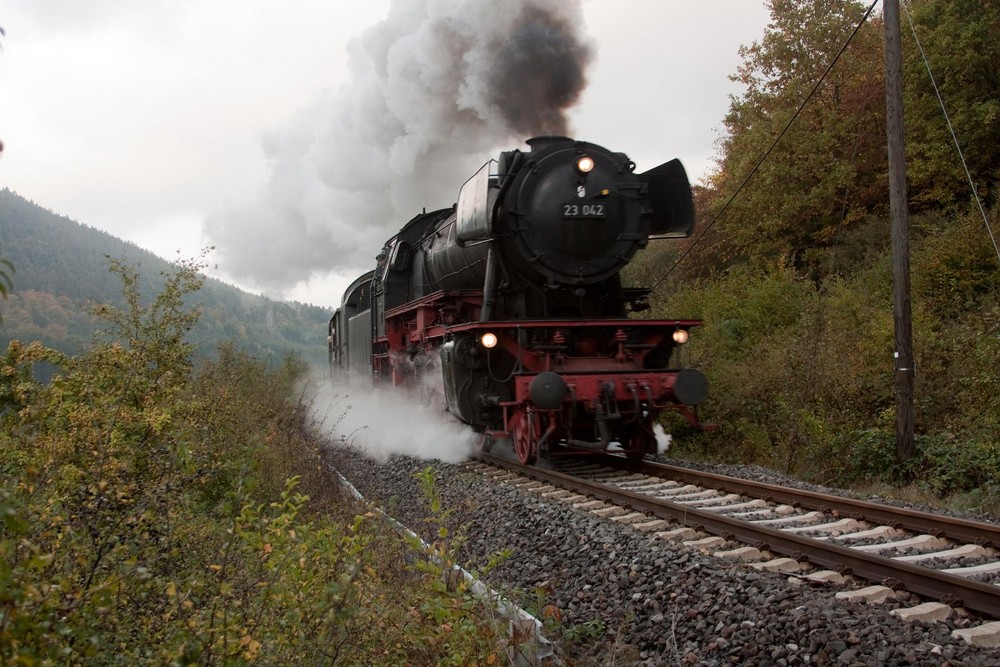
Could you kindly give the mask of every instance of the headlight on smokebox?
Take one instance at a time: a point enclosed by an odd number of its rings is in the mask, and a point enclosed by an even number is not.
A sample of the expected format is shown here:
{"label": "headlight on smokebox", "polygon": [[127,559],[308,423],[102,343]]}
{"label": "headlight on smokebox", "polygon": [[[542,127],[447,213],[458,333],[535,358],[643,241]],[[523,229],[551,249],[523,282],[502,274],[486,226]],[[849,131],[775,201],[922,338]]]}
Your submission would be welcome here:
{"label": "headlight on smokebox", "polygon": [[498,343],[498,339],[496,335],[490,332],[488,332],[481,335],[480,342],[484,348],[491,349],[495,347]]}

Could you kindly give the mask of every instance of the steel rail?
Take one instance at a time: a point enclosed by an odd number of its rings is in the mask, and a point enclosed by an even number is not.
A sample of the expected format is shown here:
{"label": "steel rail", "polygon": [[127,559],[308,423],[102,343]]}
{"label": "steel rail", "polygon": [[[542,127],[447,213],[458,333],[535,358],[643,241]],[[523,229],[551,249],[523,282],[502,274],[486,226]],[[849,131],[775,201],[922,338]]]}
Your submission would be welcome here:
{"label": "steel rail", "polygon": [[490,464],[510,470],[520,475],[555,485],[661,519],[670,519],[704,532],[752,545],[819,566],[905,590],[955,606],[961,606],[995,617],[1000,615],[1000,586],[970,580],[957,576],[789,533],[711,512],[585,480],[552,470],[526,466],[487,455],[480,456]]}
{"label": "steel rail", "polygon": [[698,484],[729,493],[734,493],[804,508],[838,513],[843,516],[920,533],[927,533],[939,537],[946,537],[962,543],[973,543],[988,547],[1000,547],[1000,525],[979,521],[936,515],[921,511],[792,488],[649,462],[643,462],[638,471],[656,476],[669,478],[680,482]]}

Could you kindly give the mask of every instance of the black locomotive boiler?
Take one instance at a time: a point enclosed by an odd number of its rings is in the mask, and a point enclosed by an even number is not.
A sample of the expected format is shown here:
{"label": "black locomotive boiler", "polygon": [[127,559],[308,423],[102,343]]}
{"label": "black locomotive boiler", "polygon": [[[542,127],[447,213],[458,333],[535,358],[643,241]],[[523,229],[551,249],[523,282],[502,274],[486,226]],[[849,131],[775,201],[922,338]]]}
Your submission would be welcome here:
{"label": "black locomotive boiler", "polygon": [[518,458],[527,463],[549,453],[623,451],[634,459],[656,450],[654,426],[662,409],[675,409],[699,426],[696,407],[706,396],[707,380],[699,370],[679,367],[677,352],[699,320],[638,319],[635,314],[647,309],[649,289],[623,288],[619,273],[651,238],[689,236],[695,220],[691,191],[683,166],[675,159],[640,174],[625,154],[564,137],[540,137],[529,140],[530,151],[511,150],[488,162],[461,187],[456,206],[416,216],[382,247],[374,269],[353,282],[329,324],[329,355],[332,377],[410,387],[438,399],[445,411],[482,433],[485,449],[500,439],[511,439]]}

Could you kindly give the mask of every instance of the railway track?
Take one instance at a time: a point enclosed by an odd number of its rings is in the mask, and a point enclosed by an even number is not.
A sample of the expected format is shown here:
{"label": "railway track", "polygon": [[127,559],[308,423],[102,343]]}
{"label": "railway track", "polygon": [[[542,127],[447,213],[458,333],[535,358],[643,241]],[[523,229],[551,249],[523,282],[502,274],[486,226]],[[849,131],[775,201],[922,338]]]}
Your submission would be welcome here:
{"label": "railway track", "polygon": [[[1000,526],[718,475],[647,462],[637,465],[613,456],[566,460],[553,469],[523,466],[508,460],[484,456],[482,461],[551,488],[555,497],[562,491],[586,499],[579,503],[599,501],[622,509],[635,521],[667,521],[676,529],[681,525],[727,541],[736,541],[762,552],[771,552],[789,559],[786,571],[798,570],[798,564],[807,562],[819,568],[879,583],[888,589],[905,590],[952,607],[964,607],[994,618],[1000,617],[1000,586],[975,579],[1000,575]],[[970,567],[961,562],[971,558],[984,561]]]}

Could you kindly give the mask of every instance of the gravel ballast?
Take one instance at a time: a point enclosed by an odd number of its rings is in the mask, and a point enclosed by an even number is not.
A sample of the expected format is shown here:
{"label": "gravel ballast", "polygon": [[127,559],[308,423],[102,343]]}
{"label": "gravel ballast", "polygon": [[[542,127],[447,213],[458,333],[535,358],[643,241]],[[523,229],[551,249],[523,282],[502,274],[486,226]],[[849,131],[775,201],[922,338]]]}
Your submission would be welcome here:
{"label": "gravel ballast", "polygon": [[713,665],[1000,665],[999,650],[974,648],[950,636],[952,630],[981,622],[958,615],[943,624],[909,624],[889,614],[894,604],[874,606],[834,600],[838,588],[792,586],[784,575],[757,571],[742,563],[725,561],[504,484],[492,482],[463,466],[396,456],[381,464],[350,450],[332,448],[328,459],[364,496],[426,539],[428,507],[415,474],[429,467],[434,470],[440,495],[454,528],[465,526],[466,541],[460,554],[472,568],[483,566],[491,556],[507,549],[511,554],[488,574],[489,583],[532,612],[550,604],[548,615],[561,617],[552,637],[575,664]]}

